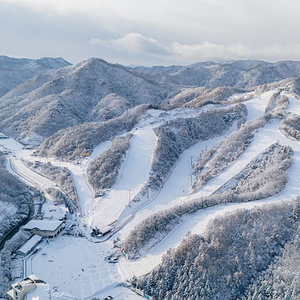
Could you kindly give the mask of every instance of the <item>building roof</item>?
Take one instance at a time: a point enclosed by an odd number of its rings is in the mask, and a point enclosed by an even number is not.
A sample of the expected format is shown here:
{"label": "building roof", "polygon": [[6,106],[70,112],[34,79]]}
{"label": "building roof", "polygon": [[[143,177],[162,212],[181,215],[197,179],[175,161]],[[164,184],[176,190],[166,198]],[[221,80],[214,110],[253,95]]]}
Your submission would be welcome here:
{"label": "building roof", "polygon": [[37,283],[35,289],[27,294],[26,296],[26,300],[47,300],[51,299],[50,296],[50,285],[45,283]]}
{"label": "building roof", "polygon": [[23,243],[23,246],[18,249],[17,252],[21,253],[26,254],[36,245],[39,243],[42,238],[42,237],[38,235],[36,235],[32,236],[24,245]]}
{"label": "building roof", "polygon": [[[27,294],[26,295],[25,299],[28,300],[47,300],[51,299],[56,300],[74,300],[78,299],[69,293],[56,291],[52,293],[51,292],[50,285],[48,284],[38,277],[33,274],[17,282],[12,285],[13,288],[22,288],[26,285],[32,285],[36,288]],[[9,291],[6,293],[12,297],[13,298],[14,297],[13,290],[13,289]]]}
{"label": "building roof", "polygon": [[44,213],[43,218],[46,219],[56,220],[60,220],[64,219],[66,215],[66,211],[63,208],[63,207],[52,205],[51,205],[44,210]]}
{"label": "building roof", "polygon": [[42,231],[55,231],[63,222],[64,221],[54,220],[30,220],[24,227],[24,229],[31,230],[36,228]]}
{"label": "building roof", "polygon": [[4,139],[8,138],[10,138],[3,133],[0,133],[0,138],[2,139],[6,138]]}

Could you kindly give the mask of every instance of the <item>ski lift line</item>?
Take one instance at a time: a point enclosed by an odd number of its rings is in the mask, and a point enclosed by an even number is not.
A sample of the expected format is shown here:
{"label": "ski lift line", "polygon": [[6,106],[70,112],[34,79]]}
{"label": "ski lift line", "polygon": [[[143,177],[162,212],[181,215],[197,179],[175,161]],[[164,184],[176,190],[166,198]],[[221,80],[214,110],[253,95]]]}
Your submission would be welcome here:
{"label": "ski lift line", "polygon": [[[144,203],[143,203],[136,208],[134,210],[131,215],[128,216],[119,226],[115,228],[105,240],[94,242],[96,243],[100,243],[106,241],[111,237],[125,226],[135,215],[139,210],[153,201],[158,196],[160,191],[161,191],[161,186],[160,189],[154,195],[154,196]],[[113,224],[119,220],[117,218],[116,220],[106,226]]]}

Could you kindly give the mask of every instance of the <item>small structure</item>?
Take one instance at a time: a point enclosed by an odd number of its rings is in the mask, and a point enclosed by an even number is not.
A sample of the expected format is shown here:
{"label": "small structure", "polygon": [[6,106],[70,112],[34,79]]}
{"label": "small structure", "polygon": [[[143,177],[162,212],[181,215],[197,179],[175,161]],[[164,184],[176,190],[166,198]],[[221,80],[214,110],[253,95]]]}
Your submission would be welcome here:
{"label": "small structure", "polygon": [[33,249],[39,244],[42,238],[41,236],[37,235],[33,235],[27,242],[16,251],[16,255],[17,254],[25,256],[28,255],[31,251]]}
{"label": "small structure", "polygon": [[91,237],[92,236],[97,237],[99,238],[110,232],[112,230],[112,226],[106,226],[101,229],[92,229]]}
{"label": "small structure", "polygon": [[283,87],[282,85],[282,87],[278,87],[275,89],[279,92],[288,91],[286,92],[290,91],[290,87],[288,86]]}
{"label": "small structure", "polygon": [[55,237],[65,226],[63,221],[55,220],[32,220],[24,226],[24,230],[30,231],[31,233],[44,237],[44,236],[49,237]]}
{"label": "small structure", "polygon": [[46,209],[45,210],[43,215],[43,219],[53,220],[57,220],[62,221],[66,219],[66,212],[63,208],[58,206],[54,204],[52,205],[51,205]]}
{"label": "small structure", "polygon": [[28,144],[24,146],[23,149],[30,150],[34,148],[34,145]]}
{"label": "small structure", "polygon": [[48,299],[57,300],[75,300],[79,299],[69,293],[65,292],[60,292],[56,291],[51,294],[50,285],[36,276],[36,275],[32,274],[24,279],[15,283],[11,285],[12,289],[6,293],[9,295],[9,300],[44,300]]}
{"label": "small structure", "polygon": [[0,139],[8,139],[9,137],[2,133],[0,133]]}
{"label": "small structure", "polygon": [[112,230],[112,226],[105,226],[105,227],[99,230],[98,235],[98,236],[102,236],[111,231]]}
{"label": "small structure", "polygon": [[99,197],[103,197],[105,195],[106,191],[104,190],[99,190],[95,191],[95,198]]}
{"label": "small structure", "polygon": [[[33,291],[37,289],[38,294],[42,297],[40,299],[49,299],[50,290],[50,286],[45,282],[36,276],[36,275],[33,274],[11,285],[11,290],[6,293],[9,295],[9,300],[24,300],[28,294],[32,293]],[[40,298],[34,298],[32,297],[28,299],[38,299]]]}

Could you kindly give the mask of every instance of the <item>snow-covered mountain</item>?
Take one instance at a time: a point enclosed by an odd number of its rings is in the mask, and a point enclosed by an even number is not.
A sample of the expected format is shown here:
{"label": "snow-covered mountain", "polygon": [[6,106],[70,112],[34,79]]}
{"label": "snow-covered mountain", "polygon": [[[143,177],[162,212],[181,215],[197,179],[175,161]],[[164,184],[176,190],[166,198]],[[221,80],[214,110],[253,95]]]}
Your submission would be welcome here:
{"label": "snow-covered mountain", "polygon": [[100,59],[92,58],[79,64],[65,67],[51,72],[45,73],[30,79],[12,90],[0,99],[0,110],[1,130],[17,137],[25,137],[35,133],[43,137],[48,137],[60,129],[88,122],[104,121],[119,116],[129,109],[142,104],[159,104],[180,90],[169,84],[162,84],[148,77],[131,71],[123,66],[110,64]]}
{"label": "snow-covered mountain", "polygon": [[0,56],[0,97],[2,96],[23,82],[30,78],[46,72],[64,67],[71,64],[61,58],[54,58],[46,57],[39,59],[30,59],[24,58],[18,59],[5,56]]}
{"label": "snow-covered mountain", "polygon": [[[299,202],[292,202],[300,193],[298,179],[300,164],[299,123],[300,105],[299,100],[289,93],[273,90],[264,91],[248,98],[249,94],[233,94],[226,105],[212,104],[198,108],[179,108],[167,110],[151,109],[146,110],[132,129],[125,129],[130,139],[129,148],[118,163],[116,149],[118,141],[108,139],[94,147],[90,157],[74,162],[63,162],[55,157],[32,157],[32,150],[22,150],[22,146],[11,139],[2,140],[3,145],[15,153],[11,157],[11,172],[15,172],[24,180],[44,191],[55,188],[56,183],[63,192],[66,187],[63,173],[58,171],[59,166],[66,168],[64,174],[69,174],[78,198],[78,214],[75,220],[69,215],[66,225],[66,230],[48,243],[44,239],[39,246],[41,250],[29,255],[24,261],[26,275],[34,273],[56,289],[70,293],[79,299],[104,298],[110,295],[116,299],[124,299],[129,290],[120,290],[120,284],[132,280],[133,285],[157,299],[172,299],[172,292],[177,293],[176,300],[189,299],[189,295],[210,293],[208,299],[214,299],[221,293],[226,300],[233,294],[237,298],[246,295],[246,289],[256,289],[272,283],[269,279],[265,284],[260,277],[268,267],[268,276],[273,274],[272,267],[276,270],[277,259],[287,259],[286,253],[293,253],[295,260],[299,259],[299,251],[292,250],[300,243],[293,243],[295,236],[297,242],[300,208]],[[115,184],[95,197],[97,192],[89,184],[88,166],[97,165],[93,159],[102,156],[101,168],[109,167],[117,172]],[[163,182],[156,180],[156,187],[149,186],[154,174],[163,175],[157,164],[168,167],[168,175],[163,177]],[[102,228],[110,224],[111,230],[104,238],[91,236],[92,229]],[[43,211],[47,212],[53,200],[46,192],[46,202]],[[72,144],[81,143],[81,138],[72,135]],[[40,174],[46,169],[58,175],[48,179],[49,173]],[[29,169],[22,160],[29,161],[36,172]],[[9,245],[4,255],[10,255],[13,245]],[[287,289],[300,289],[295,285],[286,285]],[[291,275],[292,279],[297,278],[298,268]],[[284,200],[288,202],[274,206],[262,205],[280,203]],[[111,247],[119,245],[121,240],[121,251]],[[283,264],[283,275],[289,269]],[[128,299],[143,299],[130,295]],[[234,99],[244,103],[233,104]],[[0,266],[0,273],[4,268],[7,263]],[[68,139],[67,134],[61,149]],[[256,293],[251,299],[258,299]],[[182,275],[183,281],[175,274]],[[164,278],[169,278],[166,286]],[[112,127],[118,124],[110,123]]]}
{"label": "snow-covered mountain", "polygon": [[270,63],[262,61],[250,60],[246,60],[242,61],[232,61],[221,63],[206,62],[202,63],[198,63],[188,66],[156,67],[149,68],[141,67],[134,68],[134,70],[150,75],[151,77],[158,78],[162,81],[167,83],[171,82],[178,85],[195,86],[203,86],[213,88],[221,86],[251,87],[267,83],[271,83],[275,81],[279,81],[286,78],[296,77],[300,77],[300,62],[290,61],[285,61],[274,63]]}
{"label": "snow-covered mountain", "polygon": [[[200,106],[209,101],[224,101],[233,92],[243,92],[245,88],[250,89],[255,86],[294,77],[300,76],[300,63],[291,61],[279,62],[274,64],[260,61],[232,61],[224,63],[203,62],[187,66],[156,67],[148,68],[141,67],[131,68],[109,63],[101,59],[92,58],[76,65],[69,65],[66,61],[59,59],[44,58],[39,60],[31,60],[23,59],[19,60],[2,57],[3,63],[12,74],[8,76],[3,70],[2,75],[15,80],[8,80],[6,84],[6,93],[0,100],[0,130],[10,135],[20,139],[36,136],[40,142],[61,129],[89,122],[104,122],[120,116],[126,111],[138,105],[144,104],[158,106],[165,108],[169,105],[179,107],[184,105],[195,106]],[[12,86],[12,81],[18,86],[7,92]],[[231,87],[231,89],[219,89],[224,86]],[[25,78],[33,77],[20,84]],[[59,69],[48,72],[55,67]],[[39,72],[39,76],[31,77]],[[13,76],[16,72],[19,76]],[[214,87],[219,90],[213,91]]]}

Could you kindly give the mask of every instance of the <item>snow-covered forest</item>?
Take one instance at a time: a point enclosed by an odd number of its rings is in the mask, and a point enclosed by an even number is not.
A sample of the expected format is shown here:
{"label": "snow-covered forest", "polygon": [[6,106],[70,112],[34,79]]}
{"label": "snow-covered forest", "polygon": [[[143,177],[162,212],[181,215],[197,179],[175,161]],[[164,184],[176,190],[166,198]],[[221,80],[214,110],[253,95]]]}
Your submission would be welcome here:
{"label": "snow-covered forest", "polygon": [[4,237],[10,230],[23,221],[28,218],[30,212],[30,208],[32,204],[31,199],[34,191],[30,189],[7,171],[2,164],[0,167],[0,184],[1,188],[0,197],[0,208],[1,206],[0,215],[0,242],[2,242]]}
{"label": "snow-covered forest", "polygon": [[[298,243],[299,235],[299,198],[290,203],[286,203],[248,210],[240,210],[222,217],[217,217],[209,223],[204,235],[195,235],[189,234],[176,249],[169,250],[164,256],[160,265],[144,277],[134,280],[134,284],[145,291],[156,299],[269,299],[297,299],[300,290],[295,278],[299,266],[293,266],[299,259]],[[295,259],[293,264],[291,259]]]}
{"label": "snow-covered forest", "polygon": [[90,163],[87,170],[87,174],[89,182],[92,186],[94,190],[104,190],[112,187],[112,185],[116,182],[120,167],[122,162],[125,158],[126,152],[130,147],[130,139],[132,136],[132,134],[128,134],[125,136],[121,136],[117,137],[112,140],[112,144],[108,150],[104,152],[92,161]]}

